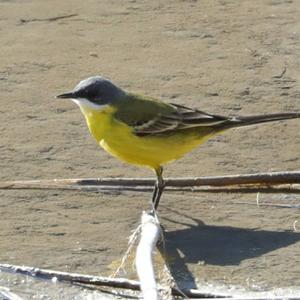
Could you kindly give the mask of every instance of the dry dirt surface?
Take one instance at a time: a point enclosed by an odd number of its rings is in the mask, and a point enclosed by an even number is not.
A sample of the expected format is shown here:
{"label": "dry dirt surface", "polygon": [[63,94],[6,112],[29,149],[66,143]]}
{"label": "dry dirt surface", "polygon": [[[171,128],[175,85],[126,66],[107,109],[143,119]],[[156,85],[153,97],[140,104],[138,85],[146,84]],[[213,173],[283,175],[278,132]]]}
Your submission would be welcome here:
{"label": "dry dirt surface", "polygon": [[[92,75],[100,74],[109,78],[125,89],[158,97],[164,100],[196,107],[207,112],[228,115],[300,111],[300,6],[297,0],[264,0],[140,1],[94,0],[80,1],[0,0],[0,115],[0,180],[9,180],[93,177],[151,177],[151,171],[123,164],[100,149],[89,134],[79,109],[69,101],[53,99],[55,95],[69,90],[80,80]],[[268,290],[300,286],[300,233],[293,230],[293,223],[299,219],[299,209],[261,206],[256,207],[256,194],[234,194],[164,193],[159,212],[161,221],[167,230],[166,240],[172,267],[178,280],[190,284],[242,287],[249,290]],[[27,265],[76,272],[109,275],[127,248],[127,238],[139,222],[141,211],[148,208],[150,194],[129,192],[116,194],[88,192],[34,191],[2,191],[0,195],[0,262]],[[288,170],[300,170],[300,120],[292,120],[230,131],[209,141],[179,161],[165,168],[165,176],[200,176]],[[280,195],[260,194],[260,201],[271,203],[299,203],[299,195]],[[128,264],[129,273],[135,274]]]}

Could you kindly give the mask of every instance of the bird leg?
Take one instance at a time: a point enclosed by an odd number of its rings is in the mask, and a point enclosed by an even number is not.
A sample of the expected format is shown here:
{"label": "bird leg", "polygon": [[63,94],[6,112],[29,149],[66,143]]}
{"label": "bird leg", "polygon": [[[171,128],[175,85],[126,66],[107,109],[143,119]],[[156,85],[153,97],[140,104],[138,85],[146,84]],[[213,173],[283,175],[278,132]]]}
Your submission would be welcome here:
{"label": "bird leg", "polygon": [[155,169],[155,174],[156,172],[157,179],[155,183],[154,189],[152,197],[152,204],[155,212],[157,210],[161,196],[163,192],[165,185],[165,183],[162,176],[163,170],[162,166],[157,169]]}

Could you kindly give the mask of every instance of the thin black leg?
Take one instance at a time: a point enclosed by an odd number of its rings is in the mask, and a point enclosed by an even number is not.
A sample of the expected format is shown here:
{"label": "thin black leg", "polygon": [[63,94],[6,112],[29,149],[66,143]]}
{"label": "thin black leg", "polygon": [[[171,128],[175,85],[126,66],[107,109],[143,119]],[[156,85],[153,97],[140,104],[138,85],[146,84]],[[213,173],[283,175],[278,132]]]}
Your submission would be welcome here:
{"label": "thin black leg", "polygon": [[152,196],[152,202],[151,202],[154,208],[154,204],[155,202],[157,197],[158,189],[157,180],[154,185],[154,188]]}
{"label": "thin black leg", "polygon": [[163,192],[165,185],[162,175],[163,171],[163,169],[164,168],[160,167],[159,168],[155,170],[157,178],[154,189],[152,197],[152,204],[154,208],[154,210],[157,210],[161,196]]}

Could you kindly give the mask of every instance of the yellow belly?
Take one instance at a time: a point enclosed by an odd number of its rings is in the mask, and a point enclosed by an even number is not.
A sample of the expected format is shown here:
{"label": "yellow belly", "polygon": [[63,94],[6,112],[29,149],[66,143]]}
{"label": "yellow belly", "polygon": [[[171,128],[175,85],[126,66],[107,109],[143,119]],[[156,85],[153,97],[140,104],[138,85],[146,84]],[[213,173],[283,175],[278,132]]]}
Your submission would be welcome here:
{"label": "yellow belly", "polygon": [[94,111],[87,109],[83,111],[90,131],[100,145],[108,152],[112,155],[126,162],[138,165],[141,165],[156,169],[161,165],[172,161],[178,159],[197,146],[205,141],[214,134],[209,128],[205,129],[201,132],[195,129],[166,136],[151,136],[139,137],[133,134],[131,128],[125,124],[118,121],[112,117],[113,110],[111,107],[100,111]]}

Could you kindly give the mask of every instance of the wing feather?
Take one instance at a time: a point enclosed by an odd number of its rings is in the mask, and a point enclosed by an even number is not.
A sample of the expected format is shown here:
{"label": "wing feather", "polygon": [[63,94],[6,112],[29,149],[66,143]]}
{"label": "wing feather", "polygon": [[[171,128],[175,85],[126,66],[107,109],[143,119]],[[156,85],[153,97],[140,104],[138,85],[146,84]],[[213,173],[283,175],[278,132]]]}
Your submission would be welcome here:
{"label": "wing feather", "polygon": [[149,99],[141,98],[141,96],[131,95],[129,101],[119,106],[115,116],[115,118],[125,123],[132,128],[133,132],[138,136],[161,135],[168,135],[172,133],[190,128],[197,127],[209,126],[213,127],[228,121],[228,118],[216,115],[211,115],[199,110],[190,108],[176,104],[168,104]]}

